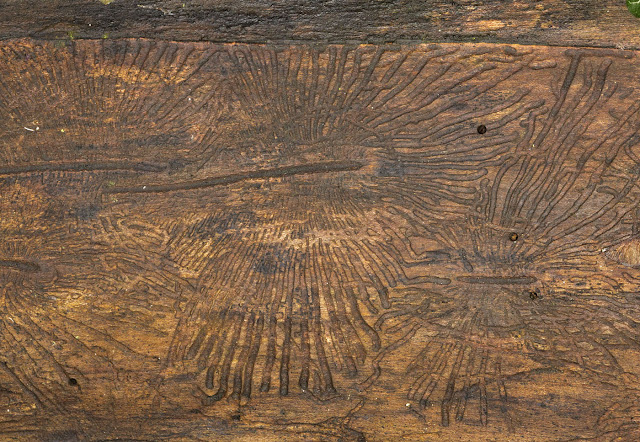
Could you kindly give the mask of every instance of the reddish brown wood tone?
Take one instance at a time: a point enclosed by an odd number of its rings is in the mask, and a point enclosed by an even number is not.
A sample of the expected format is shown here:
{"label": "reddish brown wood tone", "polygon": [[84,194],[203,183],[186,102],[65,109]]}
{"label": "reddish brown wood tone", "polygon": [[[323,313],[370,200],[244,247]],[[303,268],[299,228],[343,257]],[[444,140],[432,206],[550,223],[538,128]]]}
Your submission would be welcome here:
{"label": "reddish brown wood tone", "polygon": [[436,440],[635,440],[640,437],[638,395],[640,319],[640,103],[637,89],[638,55],[633,51],[491,44],[323,45],[178,43],[137,39],[53,41],[13,40],[0,44],[0,405],[0,434],[6,440],[232,440]]}

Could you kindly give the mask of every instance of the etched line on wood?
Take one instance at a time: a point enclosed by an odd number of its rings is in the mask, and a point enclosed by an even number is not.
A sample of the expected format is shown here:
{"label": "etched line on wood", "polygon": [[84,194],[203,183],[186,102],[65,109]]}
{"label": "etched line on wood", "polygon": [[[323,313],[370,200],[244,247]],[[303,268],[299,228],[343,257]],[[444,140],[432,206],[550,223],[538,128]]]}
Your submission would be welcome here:
{"label": "etched line on wood", "polygon": [[4,166],[0,167],[0,175],[18,175],[39,172],[68,172],[107,171],[124,171],[147,172],[161,172],[166,170],[167,166],[150,163],[112,162],[93,163],[85,162],[76,162],[72,163],[65,163],[32,164],[26,165]]}
{"label": "etched line on wood", "polygon": [[[593,295],[578,287],[574,295],[547,275],[551,271],[579,270],[574,279],[589,278],[589,272],[597,272],[598,255],[612,243],[631,234],[621,223],[622,218],[637,210],[637,197],[628,197],[638,183],[637,164],[629,153],[631,144],[637,145],[638,104],[630,102],[623,112],[612,114],[611,101],[620,85],[608,79],[614,61],[607,58],[590,59],[588,55],[614,55],[569,51],[564,54],[570,60],[564,75],[553,92],[555,100],[550,108],[532,109],[520,125],[527,130],[502,163],[498,164],[478,184],[478,199],[454,226],[449,224],[456,216],[424,225],[425,236],[433,238],[453,257],[459,256],[459,272],[476,274],[455,276],[454,280],[468,285],[455,284],[440,291],[424,288],[400,298],[396,307],[381,316],[376,325],[398,337],[383,350],[374,363],[374,378],[381,375],[380,365],[389,354],[409,345],[417,332],[426,331],[429,337],[415,357],[408,371],[416,373],[417,379],[407,395],[424,409],[435,402],[440,404],[442,426],[450,425],[454,396],[466,402],[477,387],[481,425],[489,425],[489,388],[497,391],[495,398],[503,403],[503,417],[510,429],[513,425],[506,387],[513,375],[505,371],[504,355],[522,351],[511,371],[525,372],[540,363],[553,367],[572,365],[602,381],[614,382],[624,370],[608,345],[608,333],[598,329],[602,323],[591,314]],[[618,309],[612,306],[605,310],[617,316],[631,315],[624,321],[637,322],[636,312],[611,312]],[[434,261],[423,271],[443,273],[442,264]],[[615,330],[619,337],[626,334],[610,320],[605,330]],[[465,417],[466,406],[457,411],[459,421]],[[637,348],[638,340],[625,343],[625,348]],[[471,379],[462,375],[462,370],[473,374]],[[489,336],[500,337],[494,346]],[[589,137],[590,131],[596,131],[601,136]],[[481,360],[475,357],[479,350],[484,353]],[[614,294],[600,287],[600,293]]]}
{"label": "etched line on wood", "polygon": [[507,285],[521,285],[532,284],[538,281],[537,277],[531,276],[511,276],[507,277],[493,276],[472,276],[464,275],[454,278],[458,281],[471,284]]}
{"label": "etched line on wood", "polygon": [[103,193],[158,193],[171,192],[183,190],[191,190],[221,186],[237,183],[243,181],[255,179],[274,178],[281,178],[299,175],[321,174],[325,173],[354,171],[363,168],[366,164],[356,161],[331,161],[300,165],[276,167],[276,168],[258,170],[241,173],[205,178],[199,180],[182,182],[169,184],[150,184],[131,187],[114,187],[105,189]]}
{"label": "etched line on wood", "polygon": [[41,266],[36,262],[20,260],[15,260],[1,259],[0,257],[0,267],[2,267],[14,269],[27,272],[37,272],[41,270]]}
{"label": "etched line on wood", "polygon": [[[640,378],[638,240],[640,108],[635,89],[636,59],[620,52],[484,45],[322,46],[227,45],[131,41],[53,43],[7,42],[0,45],[0,128],[0,359],[0,397],[40,415],[98,416],[111,422],[120,409],[160,416],[208,415],[247,423],[307,420],[311,414],[324,423],[342,422],[356,396],[374,418],[357,423],[377,435],[381,402],[387,418],[407,424],[393,435],[413,435],[411,425],[440,425],[442,434],[513,432],[551,415],[574,433],[598,435],[601,428],[593,422],[577,422],[557,401],[568,401],[587,413],[603,413],[612,403],[628,403]],[[19,416],[14,407],[0,418]]]}

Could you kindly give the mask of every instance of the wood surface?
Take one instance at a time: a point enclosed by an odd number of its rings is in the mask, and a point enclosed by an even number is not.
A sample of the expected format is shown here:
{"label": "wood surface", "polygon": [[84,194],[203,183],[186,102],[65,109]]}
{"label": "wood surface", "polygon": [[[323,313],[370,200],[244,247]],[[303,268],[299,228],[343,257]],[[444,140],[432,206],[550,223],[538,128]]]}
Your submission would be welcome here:
{"label": "wood surface", "polygon": [[325,0],[314,1],[294,0],[269,1],[265,0],[3,0],[0,4],[0,39],[26,37],[50,39],[89,38],[132,38],[142,37],[167,40],[259,43],[290,40],[295,41],[344,43],[455,42],[489,42],[563,46],[589,46],[640,49],[640,21],[628,11],[624,0]]}
{"label": "wood surface", "polygon": [[0,46],[0,430],[3,440],[564,440],[639,440],[640,312],[640,111],[637,52],[617,49],[459,43],[374,45],[286,44],[223,44],[134,39],[5,40]]}

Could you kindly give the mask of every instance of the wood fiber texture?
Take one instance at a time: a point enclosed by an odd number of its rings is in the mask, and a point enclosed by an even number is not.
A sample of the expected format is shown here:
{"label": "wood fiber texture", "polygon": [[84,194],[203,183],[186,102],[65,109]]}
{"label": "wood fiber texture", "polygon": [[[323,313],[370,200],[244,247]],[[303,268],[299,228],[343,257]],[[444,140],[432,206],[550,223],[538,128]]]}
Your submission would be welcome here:
{"label": "wood fiber texture", "polygon": [[336,0],[301,1],[297,0],[270,1],[266,0],[3,0],[0,4],[0,38],[28,37],[50,39],[87,38],[117,38],[144,37],[153,39],[226,42],[309,41],[322,41],[342,44],[348,42],[373,43],[424,42],[490,42],[568,46],[589,46],[640,49],[640,21],[629,12],[623,0]]}
{"label": "wood fiber texture", "polygon": [[394,440],[640,440],[640,101],[636,83],[640,63],[634,51],[484,44],[344,45],[258,45],[109,40],[55,41],[11,40],[0,44],[0,435],[7,440]]}

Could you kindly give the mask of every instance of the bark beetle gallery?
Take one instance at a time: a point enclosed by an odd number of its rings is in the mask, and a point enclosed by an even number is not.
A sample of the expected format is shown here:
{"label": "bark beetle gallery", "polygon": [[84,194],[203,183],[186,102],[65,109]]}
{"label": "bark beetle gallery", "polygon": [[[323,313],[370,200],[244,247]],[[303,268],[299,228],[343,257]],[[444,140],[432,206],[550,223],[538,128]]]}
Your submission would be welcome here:
{"label": "bark beetle gallery", "polygon": [[[0,278],[2,282],[0,337],[0,431],[16,431],[45,420],[52,429],[84,432],[94,423],[140,416],[208,416],[233,408],[235,421],[245,416],[286,431],[307,424],[327,437],[375,436],[376,425],[366,420],[367,406],[396,417],[405,431],[425,426],[525,433],[554,413],[568,435],[637,437],[640,288],[640,103],[635,89],[637,63],[634,52],[485,45],[349,46],[277,46],[156,43],[140,40],[59,43],[5,42],[0,46]],[[554,394],[574,403],[574,410],[554,411]],[[74,424],[57,417],[79,416]]]}

